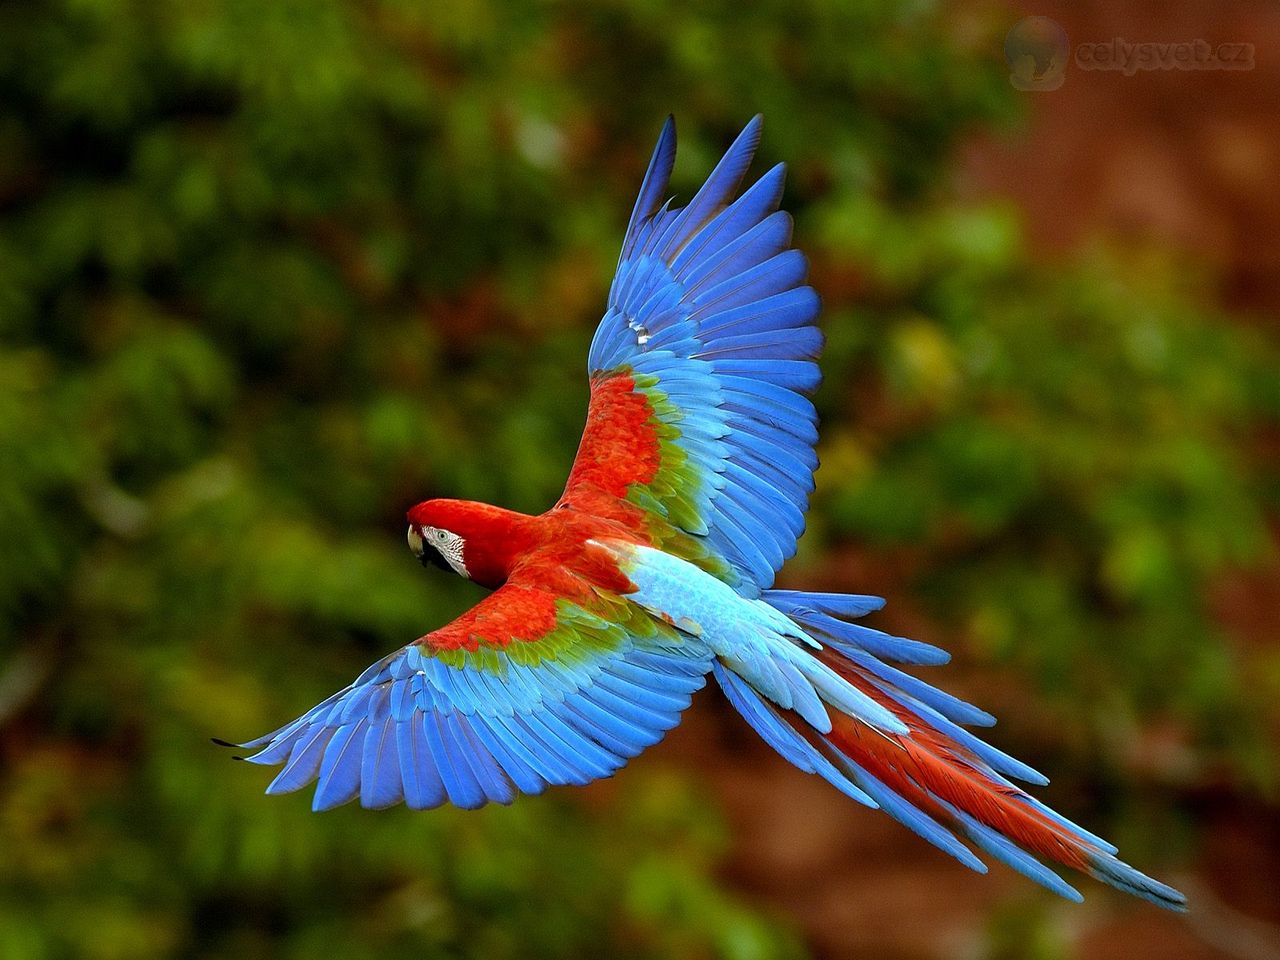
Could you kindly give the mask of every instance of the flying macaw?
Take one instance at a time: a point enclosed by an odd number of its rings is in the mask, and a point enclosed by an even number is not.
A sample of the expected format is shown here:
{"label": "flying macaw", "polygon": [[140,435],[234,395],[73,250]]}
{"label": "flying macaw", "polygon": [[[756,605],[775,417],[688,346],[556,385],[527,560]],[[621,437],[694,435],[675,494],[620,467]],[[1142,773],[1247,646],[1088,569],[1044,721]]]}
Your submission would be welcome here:
{"label": "flying macaw", "polygon": [[363,807],[473,807],[609,776],[672,729],[710,673],[743,718],[780,755],[864,805],[880,809],[974,870],[987,868],[961,838],[1067,899],[1082,896],[1036,858],[1056,861],[1165,908],[1185,910],[1185,897],[1115,858],[1116,848],[1041,804],[1013,782],[1044,785],[1047,778],[966,730],[994,724],[993,716],[885,662],[922,666],[946,663],[945,650],[850,622],[884,606],[879,597],[773,589],[776,572],[795,551],[814,484],[816,412],[809,398],[820,382],[819,296],[806,283],[806,258],[790,246],[792,219],[779,208],[786,167],[779,163],[734,199],[761,136],[759,115],[747,125],[686,207],[664,202],[675,153],[674,120],[664,125],[629,222],[605,312],[589,350],[590,400],[584,433],[563,495],[551,510],[534,517],[482,503],[436,498],[408,510],[408,542],[416,557],[494,590],[472,610],[371,665],[355,681],[283,728],[246,744],[254,764],[285,764],[266,793],[292,792],[317,781],[312,808],[320,811],[358,799]]}

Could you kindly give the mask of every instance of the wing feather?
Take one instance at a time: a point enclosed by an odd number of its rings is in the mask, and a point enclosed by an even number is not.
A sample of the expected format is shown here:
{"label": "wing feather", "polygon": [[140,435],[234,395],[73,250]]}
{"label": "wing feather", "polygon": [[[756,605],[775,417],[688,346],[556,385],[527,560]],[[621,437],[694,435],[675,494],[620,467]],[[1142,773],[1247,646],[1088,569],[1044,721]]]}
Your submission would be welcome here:
{"label": "wing feather", "polygon": [[700,565],[751,597],[769,586],[801,536],[815,467],[816,414],[808,396],[820,383],[816,358],[823,340],[815,325],[819,298],[805,283],[807,264],[803,254],[790,248],[791,218],[778,210],[786,168],[777,164],[734,200],[760,138],[761,119],[750,121],[686,208],[660,203],[672,168],[676,135],[670,119],[664,127],[627,230],[606,313],[594,337],[589,357],[592,391],[587,425],[562,503],[601,511],[600,497],[620,498],[638,509],[608,512],[643,532],[657,545]]}
{"label": "wing feather", "polygon": [[[657,621],[622,597],[595,590],[570,601],[542,582],[533,565],[522,566],[511,580],[457,620],[370,666],[354,683],[279,730],[242,746],[257,750],[246,759],[259,764],[285,764],[267,791],[284,794],[317,782],[312,808],[322,810],[358,799],[363,807],[382,808],[401,802],[418,810],[448,803],[465,808],[512,801],[519,794],[538,794],[549,785],[582,784],[610,775],[673,727],[710,670],[711,655],[702,642]],[[550,622],[551,629],[530,626]]]}

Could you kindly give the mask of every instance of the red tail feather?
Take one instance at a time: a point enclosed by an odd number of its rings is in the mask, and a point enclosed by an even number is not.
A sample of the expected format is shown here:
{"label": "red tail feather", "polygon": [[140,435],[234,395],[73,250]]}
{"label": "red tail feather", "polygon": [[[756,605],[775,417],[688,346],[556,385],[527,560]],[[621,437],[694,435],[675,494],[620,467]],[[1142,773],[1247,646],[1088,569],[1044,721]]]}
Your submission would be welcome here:
{"label": "red tail feather", "polygon": [[829,652],[822,658],[848,681],[895,714],[912,731],[909,736],[886,735],[844,715],[833,715],[833,729],[827,738],[846,755],[922,811],[946,822],[953,819],[935,797],[947,802],[1030,851],[1076,869],[1088,869],[1086,854],[1093,847],[1019,799],[1027,795],[1015,787],[994,781],[976,766],[979,762],[969,752],[933,728],[927,722],[879,690],[859,667]]}

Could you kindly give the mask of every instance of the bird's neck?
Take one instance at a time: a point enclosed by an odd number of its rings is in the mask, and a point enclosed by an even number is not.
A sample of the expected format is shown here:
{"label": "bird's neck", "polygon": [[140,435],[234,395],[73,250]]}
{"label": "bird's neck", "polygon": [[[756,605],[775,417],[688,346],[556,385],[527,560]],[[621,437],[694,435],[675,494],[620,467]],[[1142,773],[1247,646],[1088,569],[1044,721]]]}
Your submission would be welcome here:
{"label": "bird's neck", "polygon": [[488,504],[468,501],[460,501],[455,504],[456,518],[450,528],[464,537],[464,561],[470,578],[484,587],[496,588],[505,583],[519,559],[540,544],[543,534],[538,518]]}

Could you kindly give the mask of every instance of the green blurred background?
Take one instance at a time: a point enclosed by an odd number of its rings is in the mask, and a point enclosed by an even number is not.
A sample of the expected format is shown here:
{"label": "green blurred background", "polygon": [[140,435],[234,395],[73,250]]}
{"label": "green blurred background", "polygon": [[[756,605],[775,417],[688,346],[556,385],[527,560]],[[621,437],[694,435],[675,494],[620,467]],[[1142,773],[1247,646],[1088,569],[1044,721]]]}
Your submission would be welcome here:
{"label": "green blurred background", "polygon": [[[423,3],[404,0],[34,0],[0,5],[0,958],[332,958],[1267,957],[1277,949],[1280,554],[1280,360],[1273,264],[1280,217],[1258,197],[1275,188],[1274,118],[1245,116],[1221,191],[1191,205],[1232,240],[1179,216],[1177,185],[1212,177],[1218,140],[1153,142],[1141,125],[1155,116],[1214,115],[1280,82],[1263,45],[1252,75],[1074,76],[1054,95],[1015,92],[1001,55],[1004,33],[1027,11],[925,2],[714,2],[697,9],[649,0]],[[476,813],[308,812],[308,796],[264,799],[265,771],[232,763],[207,738],[243,739],[276,727],[348,681],[369,662],[473,604],[477,588],[417,565],[403,545],[403,510],[420,499],[449,494],[540,512],[559,494],[585,414],[585,357],[637,185],[663,116],[675,112],[681,137],[675,184],[686,199],[739,128],[757,110],[767,115],[758,171],[789,161],[787,204],[825,306],[822,466],[808,531],[782,582],[890,596],[875,624],[949,647],[957,657],[941,682],[1000,714],[994,740],[1055,777],[1043,796],[1194,897],[1190,919],[1167,917],[1085,881],[1086,905],[1065,905],[1001,868],[983,879],[771,756],[710,690],[678,731],[613,781]],[[1056,13],[1073,34],[1148,30],[1148,39],[1280,40],[1276,20],[1161,20],[1160,5],[1119,15],[1088,3]],[[1107,180],[1105,173],[1127,135],[1138,159]],[[1180,148],[1209,159],[1168,174]]]}

